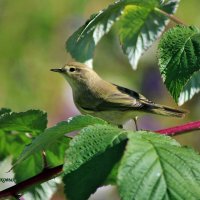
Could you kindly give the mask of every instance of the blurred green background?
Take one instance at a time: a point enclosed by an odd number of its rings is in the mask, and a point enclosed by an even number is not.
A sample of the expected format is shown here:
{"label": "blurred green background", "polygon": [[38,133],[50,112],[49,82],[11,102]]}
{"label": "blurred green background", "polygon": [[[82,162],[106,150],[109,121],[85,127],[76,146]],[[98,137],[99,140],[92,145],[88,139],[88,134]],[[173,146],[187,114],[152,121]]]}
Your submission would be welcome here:
{"label": "blurred green background", "polygon": [[[0,107],[8,107],[15,111],[24,111],[30,109],[41,109],[47,111],[49,118],[49,125],[52,125],[71,116],[78,114],[78,112],[74,106],[70,88],[66,81],[58,75],[49,71],[52,67],[59,67],[71,60],[70,56],[65,50],[65,42],[70,35],[81,25],[88,19],[91,14],[105,7],[114,1],[108,0],[61,0],[57,1],[53,0],[20,0],[16,1],[10,0],[0,0]],[[166,89],[161,80],[157,64],[156,53],[156,44],[143,56],[139,63],[138,70],[134,71],[132,70],[127,58],[123,54],[114,30],[115,26],[112,31],[101,40],[96,49],[94,59],[94,69],[104,78],[109,81],[138,91],[156,102],[172,106],[176,106]],[[182,107],[190,110],[190,114],[183,120],[166,118],[158,116],[146,116],[138,122],[140,127],[146,129],[157,129],[180,124],[193,120],[198,120],[200,117],[199,107],[200,103],[198,94],[193,99]],[[200,4],[199,0],[182,0],[178,9],[177,16],[187,24],[199,26],[200,22],[199,8]],[[196,149],[200,149],[198,132],[177,137],[183,144],[193,145]],[[169,26],[174,26],[171,22]]]}

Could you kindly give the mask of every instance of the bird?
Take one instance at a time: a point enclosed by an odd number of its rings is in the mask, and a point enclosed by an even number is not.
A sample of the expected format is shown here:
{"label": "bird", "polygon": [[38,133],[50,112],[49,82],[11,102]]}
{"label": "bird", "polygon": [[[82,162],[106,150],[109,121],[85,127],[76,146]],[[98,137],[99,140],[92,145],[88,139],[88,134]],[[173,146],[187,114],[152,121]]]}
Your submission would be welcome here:
{"label": "bird", "polygon": [[102,79],[93,69],[82,63],[76,62],[70,62],[66,64],[65,63],[64,67],[51,69],[51,71],[61,73],[70,85],[72,89],[73,97],[74,102],[78,110],[83,114],[88,114],[102,119],[112,124],[122,127],[125,122],[131,119],[135,120],[137,130],[137,125],[136,121],[137,117],[143,114],[155,114],[173,117],[183,118],[188,111],[173,108],[155,103],[145,97],[141,94],[134,91],[118,85],[114,84]]}

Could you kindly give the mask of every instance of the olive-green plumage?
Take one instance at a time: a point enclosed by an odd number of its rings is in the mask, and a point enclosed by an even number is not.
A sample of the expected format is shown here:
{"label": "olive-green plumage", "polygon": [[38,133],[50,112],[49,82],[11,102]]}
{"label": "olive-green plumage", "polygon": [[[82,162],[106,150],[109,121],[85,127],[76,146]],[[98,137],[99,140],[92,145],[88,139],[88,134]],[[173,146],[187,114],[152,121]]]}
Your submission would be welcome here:
{"label": "olive-green plumage", "polygon": [[76,62],[70,62],[62,68],[56,69],[51,69],[51,71],[58,72],[62,74],[66,79],[72,87],[74,102],[79,111],[84,114],[90,114],[94,116],[99,117],[109,122],[114,124],[121,125],[130,119],[132,119],[139,115],[143,113],[149,113],[162,115],[176,117],[184,117],[186,111],[179,110],[165,106],[154,103],[146,98],[142,95],[134,91],[128,89],[108,82],[102,79],[95,71],[83,64]]}

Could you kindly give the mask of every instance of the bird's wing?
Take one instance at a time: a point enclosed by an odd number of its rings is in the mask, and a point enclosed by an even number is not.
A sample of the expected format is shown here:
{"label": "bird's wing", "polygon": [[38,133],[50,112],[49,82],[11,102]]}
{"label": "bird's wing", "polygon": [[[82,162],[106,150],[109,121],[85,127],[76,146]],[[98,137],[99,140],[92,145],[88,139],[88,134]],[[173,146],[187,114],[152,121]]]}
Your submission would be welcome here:
{"label": "bird's wing", "polygon": [[127,110],[147,110],[147,109],[149,106],[149,104],[153,104],[152,102],[147,99],[143,96],[134,91],[131,90],[117,85],[113,85],[115,88],[115,90],[100,102],[99,103],[99,104],[95,106],[95,110],[98,111],[118,110],[124,111]]}
{"label": "bird's wing", "polygon": [[149,105],[153,104],[151,105],[155,104],[144,96],[132,90],[125,88],[121,86],[115,85],[116,87],[120,92],[125,94],[132,98],[137,100],[138,101],[142,104],[151,104]]}
{"label": "bird's wing", "polygon": [[154,103],[146,98],[142,95],[136,92],[126,88],[117,85],[109,85],[109,89],[105,92],[107,96],[100,97],[99,95],[98,99],[99,100],[95,103],[79,106],[81,109],[94,112],[95,111],[132,111],[141,111],[162,115],[176,117],[184,117],[187,112],[187,111],[175,109],[173,108],[157,104]]}

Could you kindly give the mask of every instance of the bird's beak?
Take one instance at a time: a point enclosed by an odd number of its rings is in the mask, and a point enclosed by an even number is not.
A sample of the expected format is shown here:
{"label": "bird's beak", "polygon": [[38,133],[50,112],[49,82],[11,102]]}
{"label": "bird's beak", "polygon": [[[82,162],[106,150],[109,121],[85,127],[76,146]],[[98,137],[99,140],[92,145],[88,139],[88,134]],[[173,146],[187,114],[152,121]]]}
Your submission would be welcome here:
{"label": "bird's beak", "polygon": [[57,68],[53,69],[50,69],[50,71],[62,73],[64,70],[61,68]]}

